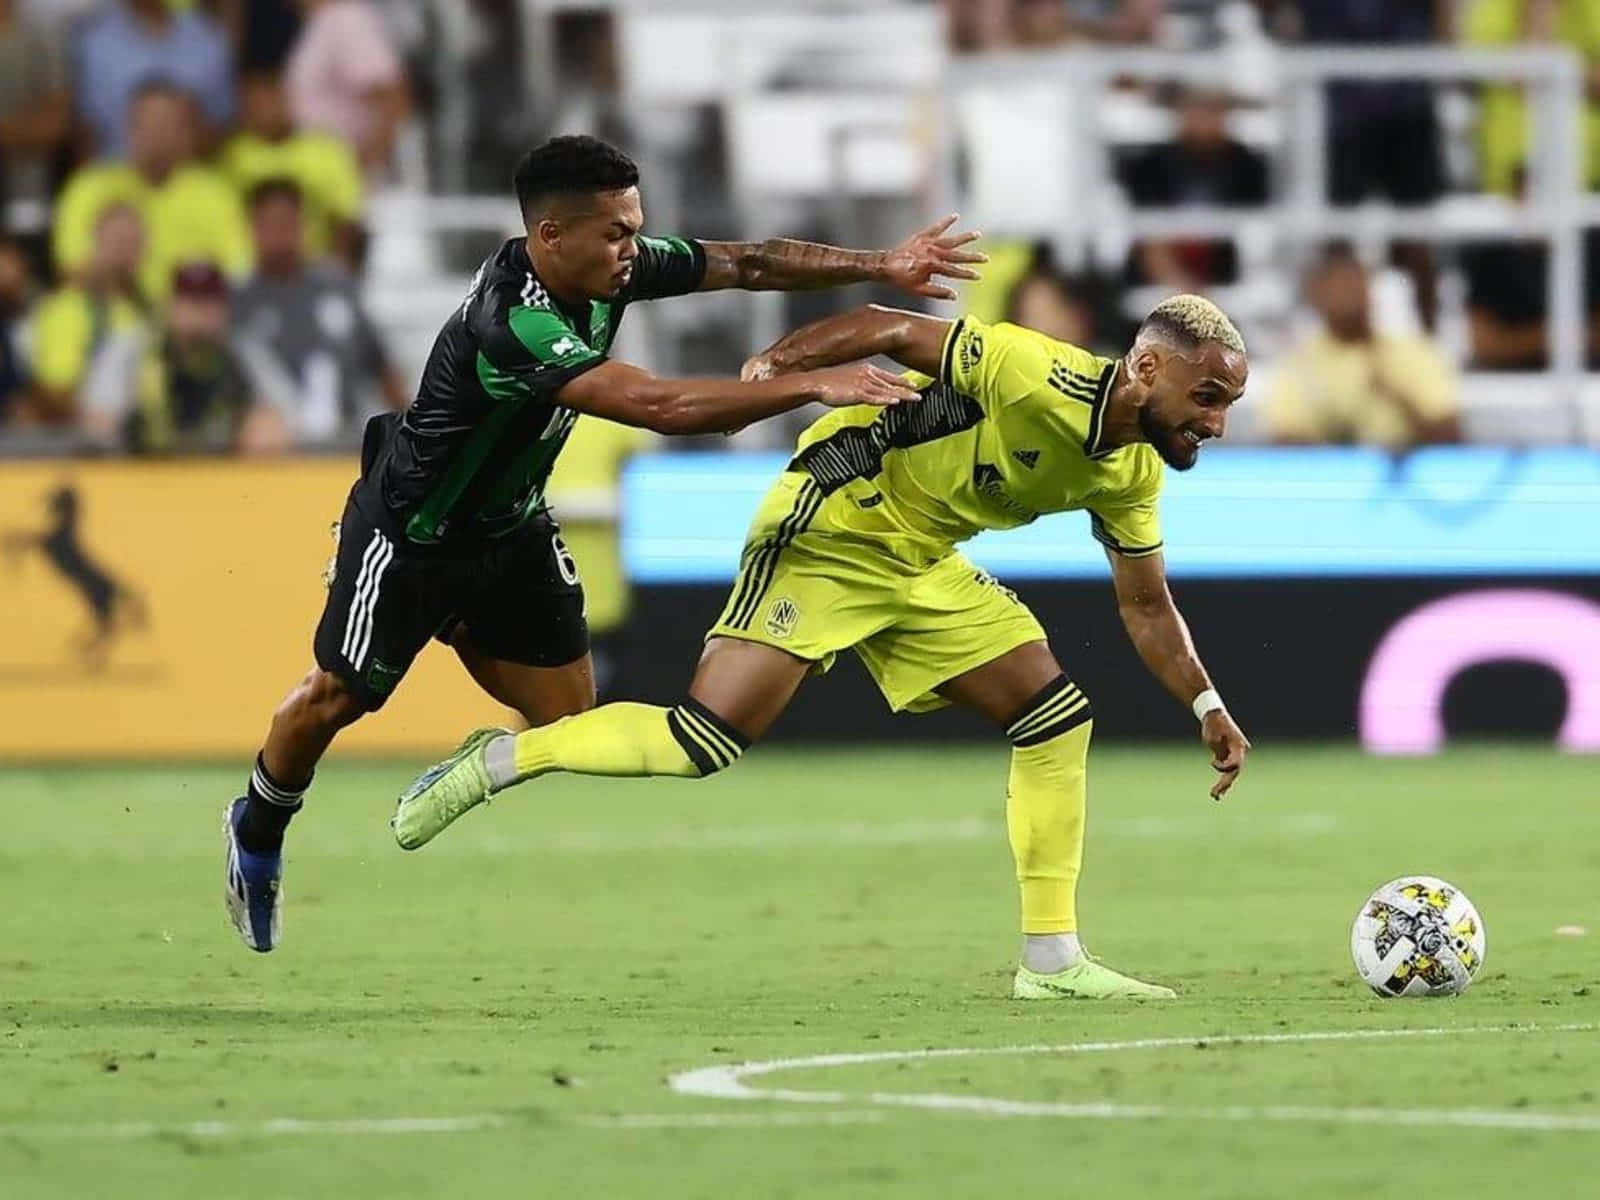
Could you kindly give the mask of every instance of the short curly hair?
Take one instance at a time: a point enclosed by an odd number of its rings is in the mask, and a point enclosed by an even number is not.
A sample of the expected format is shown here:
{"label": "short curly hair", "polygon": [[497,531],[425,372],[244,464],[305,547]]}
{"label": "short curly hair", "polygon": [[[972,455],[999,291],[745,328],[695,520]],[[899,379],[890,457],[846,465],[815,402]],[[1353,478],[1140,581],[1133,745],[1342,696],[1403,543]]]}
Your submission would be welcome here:
{"label": "short curly hair", "polygon": [[1230,318],[1211,300],[1197,294],[1181,294],[1169,298],[1154,308],[1141,325],[1140,332],[1150,330],[1170,338],[1183,345],[1194,346],[1213,342],[1240,354],[1246,354],[1246,348],[1242,337]]}
{"label": "short curly hair", "polygon": [[543,203],[556,194],[616,191],[638,185],[639,171],[633,160],[615,147],[599,139],[585,135],[553,137],[528,152],[517,165],[514,177],[515,192],[525,220],[532,218]]}

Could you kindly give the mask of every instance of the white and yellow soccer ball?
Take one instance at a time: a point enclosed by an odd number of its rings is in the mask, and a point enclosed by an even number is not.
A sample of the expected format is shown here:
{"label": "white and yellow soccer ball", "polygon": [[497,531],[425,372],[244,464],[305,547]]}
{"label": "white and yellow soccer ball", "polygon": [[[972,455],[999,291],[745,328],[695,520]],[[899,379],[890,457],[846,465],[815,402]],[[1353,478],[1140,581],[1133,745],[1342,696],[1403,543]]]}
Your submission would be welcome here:
{"label": "white and yellow soccer ball", "polygon": [[1485,930],[1480,915],[1466,895],[1453,885],[1435,877],[1416,875],[1392,880],[1376,890],[1358,913],[1351,934],[1352,955],[1361,978],[1381,997],[1454,996],[1466,990],[1481,967],[1485,952]]}

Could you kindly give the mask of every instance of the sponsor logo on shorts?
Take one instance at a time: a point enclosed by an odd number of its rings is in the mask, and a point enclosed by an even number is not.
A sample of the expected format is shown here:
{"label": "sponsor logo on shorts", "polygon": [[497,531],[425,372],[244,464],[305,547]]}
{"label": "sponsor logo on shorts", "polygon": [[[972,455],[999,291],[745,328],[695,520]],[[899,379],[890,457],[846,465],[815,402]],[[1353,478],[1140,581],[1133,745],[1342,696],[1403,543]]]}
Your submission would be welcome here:
{"label": "sponsor logo on shorts", "polygon": [[974,582],[981,586],[996,589],[1012,602],[1020,603],[1020,599],[1014,590],[1002,584],[992,575],[986,571],[980,569],[974,572]]}
{"label": "sponsor logo on shorts", "polygon": [[402,669],[390,665],[378,659],[374,659],[366,672],[366,682],[375,694],[385,695],[391,692],[403,673]]}
{"label": "sponsor logo on shorts", "polygon": [[793,632],[800,617],[800,611],[793,601],[786,597],[781,597],[774,600],[769,608],[765,623],[766,632],[775,639],[787,639]]}

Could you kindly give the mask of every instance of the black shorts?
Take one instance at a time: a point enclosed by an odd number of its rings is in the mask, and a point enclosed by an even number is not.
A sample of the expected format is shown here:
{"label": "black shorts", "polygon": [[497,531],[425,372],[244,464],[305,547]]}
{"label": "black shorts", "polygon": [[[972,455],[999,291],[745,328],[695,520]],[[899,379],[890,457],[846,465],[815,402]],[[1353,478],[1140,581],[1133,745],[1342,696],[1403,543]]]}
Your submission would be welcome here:
{"label": "black shorts", "polygon": [[462,626],[476,649],[491,657],[523,665],[556,668],[581,658],[589,649],[583,594],[576,567],[553,519],[542,513],[507,535],[460,550],[414,546],[372,520],[352,498],[344,509],[326,604],[313,641],[317,664],[347,682],[371,711],[380,708],[431,637],[449,643]]}

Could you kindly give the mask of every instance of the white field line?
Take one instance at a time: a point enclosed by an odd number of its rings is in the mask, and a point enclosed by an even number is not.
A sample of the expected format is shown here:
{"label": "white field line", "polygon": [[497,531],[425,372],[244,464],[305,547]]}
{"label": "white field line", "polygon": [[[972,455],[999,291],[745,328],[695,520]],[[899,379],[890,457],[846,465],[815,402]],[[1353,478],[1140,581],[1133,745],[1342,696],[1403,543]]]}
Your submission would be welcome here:
{"label": "white field line", "polygon": [[719,1128],[754,1128],[872,1124],[882,1123],[890,1117],[887,1112],[876,1109],[854,1110],[831,1109],[820,1111],[700,1112],[666,1113],[629,1113],[582,1119],[579,1124],[594,1128],[640,1130]]}
{"label": "white field line", "polygon": [[[659,1130],[833,1126],[880,1123],[895,1109],[946,1111],[993,1118],[1026,1117],[1114,1120],[1176,1120],[1236,1122],[1298,1122],[1419,1127],[1449,1127],[1552,1132],[1600,1132],[1600,1115],[1469,1109],[1399,1109],[1276,1105],[1205,1108],[1156,1105],[1039,1103],[980,1096],[878,1092],[866,1093],[750,1088],[742,1079],[791,1070],[826,1068],[886,1062],[996,1055],[1099,1053],[1184,1047],[1203,1042],[1211,1047],[1267,1045],[1473,1035],[1590,1032],[1600,1029],[1597,1023],[1308,1032],[1293,1034],[1199,1036],[987,1048],[977,1047],[824,1055],[706,1068],[674,1075],[668,1083],[679,1094],[708,1098],[834,1104],[865,1103],[875,1107],[787,1111],[631,1113],[574,1117],[578,1126],[614,1130]],[[513,1127],[519,1123],[513,1116],[489,1113],[457,1116],[166,1122],[0,1123],[0,1139],[132,1140],[165,1137],[220,1138],[329,1135],[344,1136],[403,1136],[460,1134]]]}
{"label": "white field line", "polygon": [[679,1094],[714,1099],[819,1104],[868,1104],[885,1107],[963,1112],[992,1117],[1050,1117],[1084,1119],[1307,1122],[1513,1129],[1555,1132],[1600,1132],[1600,1113],[1573,1114],[1463,1109],[1392,1109],[1361,1107],[1271,1105],[1200,1108],[1154,1105],[1038,1103],[983,1096],[751,1087],[745,1080],[787,1071],[882,1063],[998,1055],[1081,1054],[1188,1047],[1201,1043],[1211,1047],[1297,1044],[1475,1035],[1592,1032],[1600,1026],[1591,1024],[1529,1025],[1328,1031],[1282,1034],[1171,1037],[1122,1041],[933,1049],[824,1055],[702,1068],[671,1076],[669,1086]]}
{"label": "white field line", "polygon": [[[1439,1110],[1272,1106],[1231,1106],[1214,1109],[1157,1105],[1031,1103],[987,1100],[980,1097],[944,1096],[911,1096],[889,1093],[860,1097],[890,1107],[934,1109],[992,1118],[1016,1117],[1146,1121],[1165,1120],[1260,1123],[1275,1122],[1399,1126],[1419,1128],[1469,1128],[1540,1132],[1600,1133],[1600,1115],[1573,1115],[1507,1110]],[[583,1122],[588,1126],[617,1130],[652,1130],[781,1127],[880,1123],[884,1118],[882,1111],[842,1109],[813,1113],[772,1111],[748,1113],[629,1114]]]}

